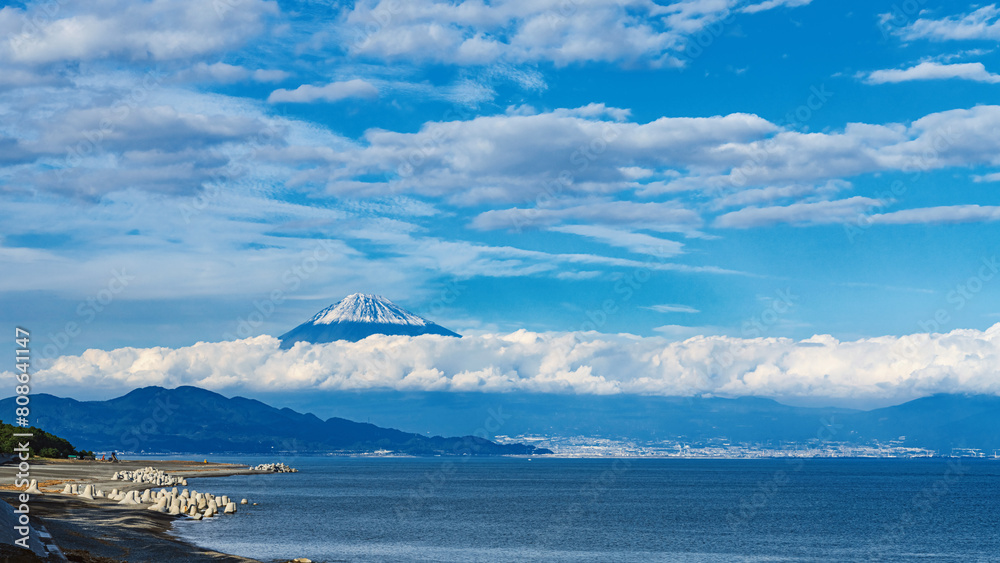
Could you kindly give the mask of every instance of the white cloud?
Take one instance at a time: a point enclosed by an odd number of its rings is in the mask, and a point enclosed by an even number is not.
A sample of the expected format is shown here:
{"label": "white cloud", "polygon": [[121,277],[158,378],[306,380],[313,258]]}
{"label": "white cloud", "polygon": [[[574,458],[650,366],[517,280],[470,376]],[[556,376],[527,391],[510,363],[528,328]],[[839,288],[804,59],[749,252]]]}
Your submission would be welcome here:
{"label": "white cloud", "polygon": [[869,219],[872,223],[883,224],[925,224],[946,223],[989,222],[1000,220],[1000,206],[984,206],[972,204],[909,209],[897,211],[891,213],[870,215]]}
{"label": "white cloud", "polygon": [[[639,63],[653,66],[681,65],[687,38],[729,17],[738,4],[738,0],[686,0],[665,5],[645,0],[598,0],[583,2],[501,0],[488,3],[469,1],[455,3],[432,0],[414,0],[402,2],[368,0],[355,3],[353,9],[345,14],[339,30],[340,38],[353,55],[386,60],[428,61],[455,64],[484,64],[500,61],[516,63],[550,61],[560,66],[583,62]],[[783,5],[794,6],[807,4],[809,0],[770,0],[745,11],[755,12]]]}
{"label": "white cloud", "polygon": [[650,195],[678,189],[694,189],[689,185],[674,187],[674,183],[691,184],[712,189],[755,186],[778,183],[800,183],[850,177],[880,171],[926,171],[956,166],[965,167],[1000,162],[997,151],[1000,147],[1000,138],[993,133],[1000,125],[1000,106],[977,106],[972,108],[951,110],[926,115],[907,125],[896,123],[882,124],[848,123],[842,132],[806,133],[785,130],[758,142],[724,144],[712,152],[719,174],[691,176],[644,190]]}
{"label": "white cloud", "polygon": [[1000,182],[1000,172],[995,172],[982,175],[973,175],[973,181],[979,183],[985,183]]}
{"label": "white cloud", "polygon": [[980,8],[968,14],[950,16],[939,19],[928,19],[920,18],[900,30],[900,34],[906,39],[928,39],[941,41],[948,40],[995,40],[1000,39],[1000,11],[994,3]]}
{"label": "white cloud", "polygon": [[717,217],[714,226],[725,228],[750,228],[783,223],[799,225],[841,223],[856,221],[859,215],[872,208],[881,206],[885,203],[871,198],[856,196],[849,199],[811,203],[799,203],[786,206],[755,208],[746,208]]}
{"label": "white cloud", "polygon": [[280,103],[284,102],[297,103],[307,103],[320,100],[328,102],[334,102],[349,98],[370,98],[378,95],[378,90],[373,84],[361,79],[354,79],[346,81],[335,82],[322,86],[302,85],[293,90],[279,89],[272,92],[268,98],[269,103]]}
{"label": "white cloud", "polygon": [[810,4],[812,0],[765,0],[765,1],[743,7],[740,11],[747,13],[755,13],[781,7],[798,7]]}
{"label": "white cloud", "polygon": [[[420,195],[462,207],[487,207],[470,221],[477,230],[540,228],[569,224],[588,224],[630,231],[677,232],[697,237],[706,210],[772,204],[783,198],[804,205],[820,204],[850,184],[841,179],[867,173],[1000,165],[1000,106],[983,106],[929,114],[909,124],[848,123],[842,131],[808,133],[786,130],[756,115],[742,114],[689,118],[662,117],[645,123],[631,122],[629,110],[598,104],[540,112],[522,106],[507,114],[428,122],[411,134],[370,128],[357,142],[345,139],[320,126],[268,115],[266,105],[228,96],[186,91],[158,83],[142,89],[142,75],[79,77],[73,87],[38,86],[16,96],[0,93],[0,103],[8,104],[7,125],[19,137],[1,140],[0,159],[19,165],[8,169],[11,185],[91,198],[120,188],[187,195],[220,176],[231,185],[236,182],[336,196]],[[310,99],[373,92],[375,88],[357,78],[311,89],[277,90],[272,99]],[[197,69],[245,77],[246,68],[205,64]],[[120,100],[139,85],[144,99],[123,108]],[[82,146],[86,154],[68,159],[67,147]],[[42,111],[31,100],[59,100]],[[97,99],[88,80],[103,85]],[[706,207],[689,200],[709,197]],[[626,201],[635,193],[649,201]],[[675,195],[684,189],[691,192],[686,200]],[[816,209],[842,204],[827,202]],[[751,208],[746,215],[763,213]]]}
{"label": "white cloud", "polygon": [[700,168],[714,165],[719,147],[757,140],[778,127],[755,115],[737,114],[699,118],[661,118],[645,124],[624,121],[627,111],[597,103],[579,108],[560,109],[545,113],[483,116],[464,121],[426,122],[416,134],[372,129],[363,136],[367,146],[344,158],[328,183],[330,192],[341,193],[356,189],[355,185],[338,181],[359,169],[366,175],[377,169],[396,176],[393,188],[436,197],[447,196],[453,204],[478,205],[487,202],[512,202],[546,200],[573,194],[611,193],[639,186],[624,171],[633,166],[664,168]]}
{"label": "white cloud", "polygon": [[[786,130],[756,115],[740,114],[694,118],[663,117],[646,123],[632,122],[629,110],[597,104],[538,112],[522,106],[507,114],[426,123],[414,134],[371,129],[358,142],[342,138],[324,128],[292,119],[268,117],[266,105],[227,96],[186,91],[156,83],[143,90],[142,103],[122,107],[119,99],[142,83],[142,76],[106,75],[78,79],[75,87],[38,86],[17,96],[0,93],[0,103],[9,104],[7,125],[20,133],[17,138],[0,137],[0,159],[8,162],[9,185],[91,199],[122,189],[189,197],[203,189],[230,190],[263,203],[289,191],[338,196],[419,195],[461,207],[480,207],[468,225],[478,230],[570,228],[574,234],[648,254],[663,244],[652,233],[677,233],[700,237],[707,212],[738,208],[715,219],[714,226],[748,228],[778,223],[819,224],[852,220],[877,204],[868,198],[830,200],[851,184],[836,178],[889,170],[905,171],[1000,165],[1000,106],[984,106],[929,114],[909,124],[849,124],[840,132],[804,133]],[[387,249],[411,256],[409,264],[452,275],[563,275],[559,268],[578,268],[584,258],[561,258],[449,241],[412,238],[386,241]],[[384,234],[350,225],[330,229],[341,238],[378,241]],[[992,220],[987,210],[961,211],[962,220]],[[205,65],[195,68],[246,75],[242,67]],[[670,190],[685,181],[696,191],[684,200]],[[66,151],[83,143],[89,153],[69,161]],[[97,102],[83,79],[105,84]],[[452,249],[469,258],[468,266],[456,264],[447,256]],[[40,113],[32,100],[59,100]],[[600,267],[631,267],[631,263],[603,262]],[[635,193],[660,201],[627,201]],[[904,220],[889,215],[883,222]]]}
{"label": "white cloud", "polygon": [[702,220],[697,212],[687,209],[675,202],[645,202],[569,199],[549,206],[489,210],[477,215],[471,223],[471,227],[482,230],[511,230],[515,231],[552,226],[565,222],[585,222],[592,225],[623,226],[654,231],[692,233],[702,225]]}
{"label": "white cloud", "polygon": [[67,82],[65,77],[57,76],[51,73],[3,65],[5,66],[0,66],[0,90],[16,89],[21,88],[54,85],[61,83],[65,85]]}
{"label": "white cloud", "polygon": [[84,388],[110,393],[147,385],[195,385],[215,390],[294,391],[376,389],[507,392],[512,391],[593,394],[631,393],[680,396],[706,393],[725,396],[755,395],[782,398],[892,399],[904,400],[937,392],[1000,394],[1000,381],[995,374],[1000,357],[1000,323],[987,330],[956,330],[946,334],[922,334],[843,341],[822,334],[802,341],[780,338],[741,339],[723,336],[695,336],[684,341],[591,333],[534,333],[521,330],[510,334],[480,334],[459,339],[435,336],[409,337],[375,336],[357,343],[339,342],[322,345],[299,344],[287,351],[279,350],[276,338],[264,336],[233,342],[201,343],[183,348],[89,350],[78,356],[63,356],[36,370],[48,393]]}
{"label": "white cloud", "polygon": [[[576,199],[615,199],[612,194],[633,192],[650,199],[687,190],[704,196],[768,186],[816,185],[815,200],[833,195],[848,177],[887,171],[927,171],[953,167],[1000,165],[1000,138],[993,132],[1000,127],[1000,106],[982,106],[931,113],[908,124],[849,123],[840,131],[809,133],[786,130],[755,115],[735,114],[698,118],[660,118],[644,124],[625,120],[628,114],[597,104],[581,108],[484,116],[462,121],[428,122],[413,134],[370,129],[363,137],[364,146],[331,162],[332,170],[316,170],[312,181],[324,181],[330,194],[356,194],[369,185],[356,183],[354,177],[382,173],[396,192],[443,198],[457,206],[515,204],[515,209],[492,209],[475,218],[473,225],[482,229],[542,227],[569,221]],[[693,222],[666,216],[665,222],[681,232]],[[635,170],[644,170],[644,178],[636,179]]]}
{"label": "white cloud", "polygon": [[653,330],[669,340],[676,341],[681,341],[696,337],[716,336],[725,332],[722,328],[711,326],[691,326],[671,324],[655,327]]}
{"label": "white cloud", "polygon": [[647,307],[644,308],[663,313],[699,313],[699,310],[686,305],[670,304],[660,304]]}
{"label": "white cloud", "polygon": [[267,83],[272,82],[279,82],[286,79],[291,76],[291,73],[285,71],[274,69],[255,69],[251,75],[253,80],[257,82]]}
{"label": "white cloud", "polygon": [[841,191],[852,189],[852,183],[842,180],[831,180],[823,184],[818,185],[810,184],[796,184],[780,186],[769,186],[761,188],[745,189],[732,188],[731,192],[713,200],[712,207],[716,209],[721,209],[729,207],[741,207],[773,202],[777,200],[790,199],[796,199],[805,203],[811,200],[825,200]]}
{"label": "white cloud", "polygon": [[930,61],[926,61],[906,69],[899,69],[877,70],[868,74],[864,81],[870,84],[896,83],[909,81],[926,80],[961,79],[989,83],[1000,83],[1000,75],[988,72],[981,62],[946,64]]}
{"label": "white cloud", "polygon": [[279,70],[271,70],[261,69],[251,70],[241,66],[218,62],[211,64],[199,62],[178,76],[183,80],[212,82],[225,84],[237,82],[250,81],[265,83],[274,82],[279,82],[289,77],[290,73]]}
{"label": "white cloud", "polygon": [[107,0],[100,2],[67,3],[63,2],[29,4],[27,10],[8,6],[0,10],[0,34],[7,39],[0,44],[0,59],[28,64],[41,64],[63,61],[82,61],[115,57],[127,60],[149,60],[160,61],[192,58],[236,48],[264,30],[267,19],[279,13],[277,3],[260,0],[243,0],[234,4],[196,0],[157,1]]}
{"label": "white cloud", "polygon": [[558,275],[566,268],[643,269],[692,273],[737,274],[741,272],[710,266],[691,266],[666,262],[667,255],[658,251],[662,248],[669,252],[671,241],[654,240],[655,248],[643,248],[651,258],[636,260],[581,253],[554,253],[523,249],[510,246],[490,246],[461,241],[415,236],[411,229],[400,229],[385,220],[372,222],[358,229],[348,231],[344,234],[349,238],[361,239],[384,248],[401,257],[391,261],[409,269],[414,267],[438,272],[457,278],[464,279],[477,276],[499,277],[535,275]]}
{"label": "white cloud", "polygon": [[803,203],[780,207],[746,208],[717,217],[713,226],[724,228],[752,228],[784,223],[801,226],[841,223],[856,224],[862,221],[866,224],[900,225],[905,224],[937,224],[983,222],[992,222],[1000,220],[1000,206],[987,206],[975,204],[956,205],[906,209],[887,213],[872,213],[873,209],[885,206],[886,201],[857,196],[848,199],[813,203]]}

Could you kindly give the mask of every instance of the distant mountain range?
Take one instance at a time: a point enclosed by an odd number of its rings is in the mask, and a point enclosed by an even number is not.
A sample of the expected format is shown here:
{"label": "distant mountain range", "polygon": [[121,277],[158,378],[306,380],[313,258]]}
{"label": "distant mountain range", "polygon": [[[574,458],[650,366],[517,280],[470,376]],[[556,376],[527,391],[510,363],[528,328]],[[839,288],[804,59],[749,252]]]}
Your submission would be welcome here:
{"label": "distant mountain range", "polygon": [[373,391],[355,392],[340,391],[298,395],[269,395],[268,401],[321,412],[334,411],[344,417],[364,417],[378,424],[405,427],[425,432],[449,434],[460,428],[478,428],[491,412],[502,412],[503,425],[494,433],[512,436],[531,434],[562,436],[585,436],[642,441],[675,440],[688,443],[704,443],[717,437],[736,442],[776,445],[791,442],[803,443],[818,438],[859,445],[900,439],[905,446],[924,447],[947,453],[953,448],[979,448],[988,452],[1000,448],[1000,397],[987,395],[934,395],[897,405],[867,411],[829,407],[792,407],[764,398],[699,398],[626,395],[587,395]]}
{"label": "distant mountain range", "polygon": [[[766,398],[692,398],[674,397],[376,391],[269,395],[267,401],[339,417],[323,419],[288,408],[277,409],[257,400],[223,395],[194,387],[165,388],[145,387],[108,401],[81,401],[44,394],[32,396],[33,425],[70,440],[77,447],[94,450],[200,453],[336,452],[355,453],[385,450],[418,455],[455,454],[494,455],[551,453],[546,450],[523,444],[498,444],[485,438],[501,435],[583,436],[642,442],[674,441],[697,445],[721,440],[768,446],[824,440],[859,445],[893,441],[909,447],[929,448],[947,455],[953,448],[977,448],[989,453],[1000,448],[1000,396],[934,395],[894,406],[865,411],[839,408],[791,407]],[[0,400],[0,412],[14,412],[14,398]],[[400,431],[388,427],[414,429],[422,434]],[[346,418],[369,420],[376,424],[353,422]]]}
{"label": "distant mountain range", "polygon": [[282,350],[290,348],[297,342],[324,343],[341,340],[356,342],[374,334],[415,336],[426,334],[432,334],[456,337],[460,335],[430,321],[409,312],[381,296],[357,293],[348,296],[336,303],[320,311],[309,320],[280,336]]}
{"label": "distant mountain range", "polygon": [[[499,445],[480,436],[451,437],[425,436],[339,418],[321,419],[311,414],[302,414],[287,408],[277,409],[259,401],[239,397],[227,398],[217,393],[194,387],[186,386],[173,389],[145,387],[111,400],[83,402],[41,393],[31,397],[33,425],[65,438],[78,447],[90,450],[142,451],[160,453],[262,453],[281,452],[314,453],[340,452],[353,453],[383,450],[416,455],[499,455],[552,453],[547,450],[519,444]],[[0,412],[14,413],[15,405],[13,397],[0,400]]]}

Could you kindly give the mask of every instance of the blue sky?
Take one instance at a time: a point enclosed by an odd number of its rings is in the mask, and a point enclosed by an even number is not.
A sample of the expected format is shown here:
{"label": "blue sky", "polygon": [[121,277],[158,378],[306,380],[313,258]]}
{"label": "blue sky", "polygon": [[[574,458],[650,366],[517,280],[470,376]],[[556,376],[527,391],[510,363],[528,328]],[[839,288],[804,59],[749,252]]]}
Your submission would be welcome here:
{"label": "blue sky", "polygon": [[1000,319],[993,269],[1000,209],[1000,54],[1000,8],[993,4],[768,0],[481,2],[269,2],[245,0],[66,2],[6,3],[0,17],[0,192],[5,213],[1,243],[3,323],[30,327],[51,356],[122,347],[177,346],[287,331],[324,306],[354,292],[378,293],[447,327],[466,333],[597,330],[679,340],[695,335],[856,338],[988,328]]}

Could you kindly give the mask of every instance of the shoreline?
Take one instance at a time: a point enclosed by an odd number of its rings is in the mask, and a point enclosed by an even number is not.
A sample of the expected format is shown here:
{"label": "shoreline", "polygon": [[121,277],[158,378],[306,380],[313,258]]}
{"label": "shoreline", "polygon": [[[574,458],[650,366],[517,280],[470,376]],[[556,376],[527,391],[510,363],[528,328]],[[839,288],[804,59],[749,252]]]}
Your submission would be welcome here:
{"label": "shoreline", "polygon": [[[72,560],[89,563],[146,562],[180,562],[263,563],[258,560],[226,554],[203,548],[172,535],[173,522],[186,515],[174,515],[148,510],[150,505],[121,505],[107,498],[83,499],[76,495],[60,494],[64,485],[90,485],[108,492],[113,488],[123,491],[172,488],[112,479],[115,472],[152,466],[175,477],[187,479],[218,477],[234,475],[269,474],[250,470],[248,466],[238,464],[168,460],[125,460],[118,463],[75,460],[46,460],[32,462],[29,479],[37,479],[42,495],[32,494],[29,501],[31,524],[42,524],[60,550]],[[0,499],[15,506],[19,504],[17,497],[23,490],[13,486],[14,476],[0,477]],[[26,561],[65,561],[53,555],[48,558],[32,558],[30,552],[19,547],[11,546],[18,551],[0,553],[0,557],[19,555]],[[195,487],[177,485],[178,489]]]}

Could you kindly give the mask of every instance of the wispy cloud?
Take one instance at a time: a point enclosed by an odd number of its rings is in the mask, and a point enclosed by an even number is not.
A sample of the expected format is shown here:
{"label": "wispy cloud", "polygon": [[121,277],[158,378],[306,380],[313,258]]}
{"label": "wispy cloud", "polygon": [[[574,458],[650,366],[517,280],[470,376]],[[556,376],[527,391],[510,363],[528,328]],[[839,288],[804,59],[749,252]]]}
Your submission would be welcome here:
{"label": "wispy cloud", "polygon": [[864,81],[870,84],[879,84],[926,80],[960,79],[994,84],[1000,82],[1000,75],[988,72],[983,64],[979,62],[947,64],[927,61],[905,69],[893,69],[872,71],[865,76]]}
{"label": "wispy cloud", "polygon": [[747,13],[755,13],[781,7],[798,7],[810,4],[813,0],[765,0],[765,1],[745,6],[741,9],[742,12]]}
{"label": "wispy cloud", "polygon": [[349,98],[370,98],[378,95],[378,90],[373,84],[361,79],[354,79],[347,81],[330,83],[322,86],[302,85],[293,90],[279,89],[271,93],[268,98],[268,103],[306,103],[318,101],[334,102]]}
{"label": "wispy cloud", "polygon": [[498,209],[482,212],[471,221],[471,227],[483,230],[520,230],[542,228],[563,223],[582,222],[593,225],[620,226],[663,232],[693,233],[702,226],[703,220],[699,214],[677,202],[647,202],[592,200],[584,198],[566,198],[557,206]]}
{"label": "wispy cloud", "polygon": [[875,214],[870,217],[871,222],[881,224],[927,224],[981,222],[990,222],[1000,220],[1000,206],[983,206],[975,204],[965,205],[939,206],[935,207],[908,209],[882,214]]}
{"label": "wispy cloud", "polygon": [[784,206],[753,208],[746,208],[717,217],[714,224],[718,227],[729,228],[749,228],[784,223],[799,225],[842,223],[855,219],[862,212],[885,204],[879,200],[858,196],[847,199],[812,203],[800,203]]}
{"label": "wispy cloud", "polygon": [[683,253],[683,244],[676,241],[654,237],[649,235],[594,225],[565,225],[548,228],[552,231],[573,234],[594,239],[612,246],[625,248],[634,253],[665,257],[677,255]]}
{"label": "wispy cloud", "polygon": [[973,175],[973,181],[979,183],[983,183],[1000,182],[1000,172],[995,172],[982,175]]}
{"label": "wispy cloud", "polygon": [[967,14],[953,15],[938,19],[919,18],[898,32],[906,39],[926,39],[942,41],[949,40],[993,40],[1000,39],[1000,11],[994,3],[979,8]]}
{"label": "wispy cloud", "polygon": [[660,304],[647,307],[644,308],[663,313],[699,313],[699,310],[686,305],[670,304]]}
{"label": "wispy cloud", "polygon": [[199,82],[208,82],[216,84],[225,84],[249,81],[261,83],[269,83],[280,82],[290,77],[291,73],[282,70],[272,69],[249,69],[242,66],[218,62],[210,64],[199,62],[189,69],[179,73],[178,78],[184,81]]}

